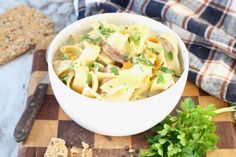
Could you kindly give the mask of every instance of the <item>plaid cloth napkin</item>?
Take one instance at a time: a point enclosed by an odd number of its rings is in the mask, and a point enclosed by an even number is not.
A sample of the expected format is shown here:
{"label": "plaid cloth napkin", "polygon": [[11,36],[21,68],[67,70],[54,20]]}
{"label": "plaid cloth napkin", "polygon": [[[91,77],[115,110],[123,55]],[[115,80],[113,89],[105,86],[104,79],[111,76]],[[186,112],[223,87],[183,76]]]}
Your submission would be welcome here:
{"label": "plaid cloth napkin", "polygon": [[74,3],[77,17],[80,19],[91,15],[108,12],[126,12],[140,14],[161,21],[174,30],[182,39],[185,43],[189,51],[190,59],[190,66],[188,79],[194,83],[200,88],[208,93],[231,103],[236,103],[236,75],[235,71],[236,67],[236,39],[235,41],[236,33],[236,2],[232,0],[174,0],[170,1],[166,0],[88,0],[75,0]]}

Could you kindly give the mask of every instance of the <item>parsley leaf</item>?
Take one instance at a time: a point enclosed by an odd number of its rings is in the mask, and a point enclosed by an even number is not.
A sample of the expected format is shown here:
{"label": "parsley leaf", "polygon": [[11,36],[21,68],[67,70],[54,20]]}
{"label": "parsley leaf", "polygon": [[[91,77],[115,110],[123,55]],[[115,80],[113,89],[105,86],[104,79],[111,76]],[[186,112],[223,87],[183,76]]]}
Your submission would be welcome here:
{"label": "parsley leaf", "polygon": [[165,48],[164,51],[166,55],[169,60],[173,60],[173,52],[171,51],[167,51]]}
{"label": "parsley leaf", "polygon": [[131,56],[127,53],[126,52],[123,56],[123,58],[127,61],[131,61],[132,60],[132,56]]}
{"label": "parsley leaf", "polygon": [[106,37],[104,38],[108,38],[109,37],[111,33],[116,32],[110,28],[106,28],[103,23],[99,22],[100,26],[99,24],[99,28],[98,28],[100,33]]}
{"label": "parsley leaf", "polygon": [[171,69],[167,68],[169,67],[161,66],[160,69],[162,72],[167,73],[174,75],[175,73],[175,71]]}
{"label": "parsley leaf", "polygon": [[154,66],[154,65],[151,61],[146,58],[145,57],[143,53],[139,58],[136,59],[136,61],[142,64],[149,66]]}
{"label": "parsley leaf", "polygon": [[159,54],[154,48],[148,47],[146,49],[157,55],[158,54]]}
{"label": "parsley leaf", "polygon": [[192,110],[190,109],[193,109],[195,106],[195,104],[193,100],[189,98],[185,99],[181,102],[181,104],[180,105],[182,109],[184,112],[188,112]]}
{"label": "parsley leaf", "polygon": [[119,69],[116,67],[111,67],[111,69],[110,69],[113,74],[115,75],[119,75]]}
{"label": "parsley leaf", "polygon": [[67,54],[63,53],[62,54],[62,60],[68,60],[69,58],[69,56]]}
{"label": "parsley leaf", "polygon": [[94,63],[93,62],[89,62],[91,63],[87,63],[89,64],[87,65],[89,68],[93,68],[94,67]]}
{"label": "parsley leaf", "polygon": [[97,68],[98,69],[103,66],[103,65],[97,62],[90,62],[88,65],[89,68]]}
{"label": "parsley leaf", "polygon": [[87,77],[86,83],[89,85],[91,83],[92,79],[92,74],[90,72]]}
{"label": "parsley leaf", "polygon": [[207,108],[204,108],[199,105],[196,105],[194,101],[190,98],[185,98],[180,105],[180,110],[177,110],[177,115],[175,116],[169,115],[160,123],[153,128],[154,133],[147,136],[147,141],[149,144],[148,151],[142,151],[139,157],[155,157],[159,156],[166,157],[200,157],[204,156],[207,152],[215,149],[218,141],[218,137],[215,133],[216,125],[210,120],[217,114],[227,112],[236,112],[236,106],[223,108],[216,110],[213,104],[209,104]]}
{"label": "parsley leaf", "polygon": [[148,66],[153,66],[153,63],[147,59],[145,58],[138,58],[136,59],[139,63],[144,64]]}
{"label": "parsley leaf", "polygon": [[141,39],[141,33],[137,32],[134,32],[136,33],[128,38],[128,40],[129,44],[131,40],[135,43],[136,46],[140,45]]}
{"label": "parsley leaf", "polygon": [[99,68],[103,66],[102,64],[95,62],[94,63],[94,67],[98,69]]}
{"label": "parsley leaf", "polygon": [[156,82],[157,84],[162,83],[164,83],[165,82],[163,74],[161,74],[157,76]]}
{"label": "parsley leaf", "polygon": [[169,60],[173,60],[173,54],[170,50],[170,53],[169,51],[167,55]]}
{"label": "parsley leaf", "polygon": [[84,34],[81,39],[84,40],[85,40],[93,44],[99,43],[101,40],[101,38],[99,37],[94,39],[89,36],[89,34]]}
{"label": "parsley leaf", "polygon": [[65,74],[61,77],[61,81],[66,85],[67,83],[67,79],[68,75],[66,74]]}
{"label": "parsley leaf", "polygon": [[63,79],[62,82],[66,85],[67,84],[67,80]]}
{"label": "parsley leaf", "polygon": [[141,152],[140,157],[154,157],[158,156],[171,157],[190,157],[188,156],[197,157],[201,157],[207,152],[215,149],[218,141],[218,138],[215,132],[216,125],[209,119],[216,115],[215,109],[211,104],[208,108],[204,108],[197,106],[191,98],[187,98],[182,101],[181,106],[181,110],[177,110],[177,116],[173,116],[169,115],[163,121],[153,128],[154,134],[147,136],[147,142],[149,143],[149,147],[147,151]]}

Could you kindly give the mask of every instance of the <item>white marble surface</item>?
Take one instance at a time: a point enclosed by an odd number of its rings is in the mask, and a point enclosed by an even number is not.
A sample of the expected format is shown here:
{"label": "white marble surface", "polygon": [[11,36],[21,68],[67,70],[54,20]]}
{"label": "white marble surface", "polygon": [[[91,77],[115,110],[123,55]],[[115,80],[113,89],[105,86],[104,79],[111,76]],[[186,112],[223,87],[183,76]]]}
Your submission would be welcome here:
{"label": "white marble surface", "polygon": [[[13,134],[14,128],[23,111],[25,107],[25,102],[27,95],[28,84],[31,70],[32,62],[32,53],[26,53],[26,54],[4,65],[0,66],[0,112],[1,110],[0,119],[0,157],[17,157],[18,149],[18,145],[13,138]],[[15,6],[16,4],[23,3],[29,6],[37,8],[42,11],[47,15],[50,16],[55,23],[56,31],[58,31],[67,25],[76,20],[74,13],[73,0],[12,0],[0,0],[0,15],[6,10]]]}
{"label": "white marble surface", "polygon": [[0,67],[0,109],[1,113],[0,118],[0,157],[16,157],[18,150],[18,145],[13,138],[13,134],[14,128],[25,107],[25,102],[28,85],[30,75],[32,60],[32,53],[28,53],[24,55],[5,65]]}

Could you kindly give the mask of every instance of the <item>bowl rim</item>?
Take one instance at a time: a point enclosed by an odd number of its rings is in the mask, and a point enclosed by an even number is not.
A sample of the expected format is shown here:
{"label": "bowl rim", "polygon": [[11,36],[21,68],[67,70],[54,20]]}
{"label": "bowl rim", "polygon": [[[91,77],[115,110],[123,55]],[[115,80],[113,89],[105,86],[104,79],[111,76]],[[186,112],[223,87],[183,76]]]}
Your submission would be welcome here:
{"label": "bowl rim", "polygon": [[[189,65],[189,56],[188,51],[184,43],[180,37],[171,29],[165,25],[151,18],[144,16],[136,14],[126,13],[102,13],[104,14],[99,14],[90,16],[76,21],[67,26],[60,31],[54,38],[51,42],[47,50],[48,72],[54,74],[52,75],[56,76],[56,80],[63,86],[66,91],[62,91],[64,92],[69,91],[74,94],[76,94],[79,98],[88,99],[85,101],[91,101],[100,102],[96,104],[100,104],[101,102],[105,103],[109,103],[109,105],[113,105],[117,106],[118,103],[120,105],[119,106],[132,104],[142,104],[142,105],[146,104],[152,100],[156,100],[157,97],[160,97],[176,86],[183,78],[184,80],[184,75],[188,75]],[[137,18],[141,18],[149,21],[153,23],[155,23],[155,25],[161,25],[167,29],[170,33],[175,35],[179,42],[179,46],[180,44],[183,46],[179,47],[180,49],[181,55],[183,72],[175,84],[166,90],[153,96],[138,100],[130,101],[126,101],[122,102],[118,101],[108,101],[100,100],[96,98],[91,98],[83,95],[73,90],[65,85],[59,78],[56,74],[52,64],[53,62],[53,57],[55,53],[52,49],[54,48],[55,42],[64,34],[62,33],[66,31],[85,21],[98,17],[102,17],[103,16],[127,16],[129,19],[131,15],[132,16]],[[183,57],[183,53],[186,55],[184,55],[186,58]],[[50,78],[50,82],[51,82],[51,78],[49,77]],[[90,104],[85,104],[88,105]]]}

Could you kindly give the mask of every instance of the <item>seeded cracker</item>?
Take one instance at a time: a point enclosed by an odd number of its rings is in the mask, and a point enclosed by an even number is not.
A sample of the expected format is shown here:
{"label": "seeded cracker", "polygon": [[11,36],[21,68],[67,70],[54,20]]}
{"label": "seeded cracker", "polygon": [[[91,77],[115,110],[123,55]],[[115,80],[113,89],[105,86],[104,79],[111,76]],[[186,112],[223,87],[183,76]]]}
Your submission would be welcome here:
{"label": "seeded cracker", "polygon": [[23,5],[19,5],[14,8],[7,11],[4,14],[0,15],[0,64],[4,64],[18,56],[23,54],[29,50],[34,47],[38,40],[42,39],[46,36],[52,34],[53,34],[53,28],[54,28],[53,24],[51,20],[41,13],[32,8],[29,8]]}
{"label": "seeded cracker", "polygon": [[68,148],[66,147],[65,142],[63,139],[59,138],[52,138],[50,142],[44,155],[44,157],[90,157],[92,153],[92,149],[91,148],[90,149],[88,144],[82,141],[82,150],[80,147],[80,149],[76,147]]}
{"label": "seeded cracker", "polygon": [[45,151],[44,157],[68,157],[68,150],[65,145],[65,141],[63,139],[57,138],[52,138],[52,139],[50,143],[47,148],[46,153]]}

